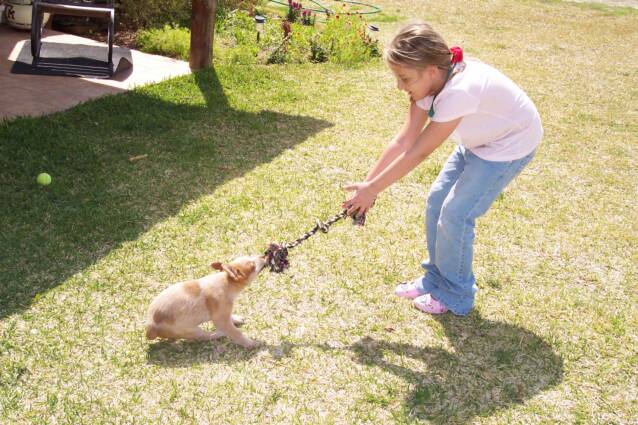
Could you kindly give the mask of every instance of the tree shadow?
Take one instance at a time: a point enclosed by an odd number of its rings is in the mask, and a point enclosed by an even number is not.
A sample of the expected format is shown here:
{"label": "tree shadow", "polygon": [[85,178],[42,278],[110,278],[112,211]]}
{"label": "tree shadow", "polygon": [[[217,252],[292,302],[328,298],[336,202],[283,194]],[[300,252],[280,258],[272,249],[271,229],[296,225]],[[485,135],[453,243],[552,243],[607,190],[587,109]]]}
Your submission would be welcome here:
{"label": "tree shadow", "polygon": [[[266,87],[271,77],[266,71],[222,70],[208,70],[162,84],[159,89],[141,90],[104,98],[76,107],[69,111],[40,118],[20,118],[0,125],[0,319],[29,307],[34,298],[95,263],[124,242],[134,240],[154,225],[174,215],[188,202],[213,191],[224,182],[239,177],[333,124],[323,120],[268,111],[249,112],[233,108],[224,94],[224,86],[232,88],[233,93],[252,92],[251,81]],[[36,186],[35,177],[44,170],[52,175],[53,183],[46,187]],[[205,105],[195,103],[192,97],[205,98]],[[237,83],[237,75],[242,72],[245,81]],[[145,155],[144,159],[132,162],[131,157]]]}
{"label": "tree shadow", "polygon": [[[559,383],[563,376],[563,361],[542,338],[521,327],[503,322],[482,319],[476,311],[467,317],[459,317],[451,315],[435,316],[443,328],[453,350],[431,347],[419,347],[409,344],[381,341],[366,337],[349,346],[361,364],[378,367],[406,380],[411,388],[410,393],[404,402],[404,412],[406,416],[438,424],[467,423],[477,416],[487,416],[496,411],[521,403],[542,391]],[[403,360],[400,364],[387,359],[397,355],[425,363],[426,371],[410,369]]]}

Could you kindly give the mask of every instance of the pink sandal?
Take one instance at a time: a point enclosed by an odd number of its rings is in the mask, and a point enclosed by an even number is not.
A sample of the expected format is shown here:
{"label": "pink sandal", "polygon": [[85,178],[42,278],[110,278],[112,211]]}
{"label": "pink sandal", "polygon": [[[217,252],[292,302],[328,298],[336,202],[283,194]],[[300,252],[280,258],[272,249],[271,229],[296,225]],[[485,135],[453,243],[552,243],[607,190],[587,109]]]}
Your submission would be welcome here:
{"label": "pink sandal", "polygon": [[442,314],[447,312],[448,308],[439,301],[437,300],[429,294],[422,295],[414,299],[414,307],[420,310],[420,311],[432,314]]}
{"label": "pink sandal", "polygon": [[413,281],[411,282],[404,282],[399,284],[395,289],[395,294],[401,298],[414,299],[418,297],[423,294],[417,287],[415,282]]}

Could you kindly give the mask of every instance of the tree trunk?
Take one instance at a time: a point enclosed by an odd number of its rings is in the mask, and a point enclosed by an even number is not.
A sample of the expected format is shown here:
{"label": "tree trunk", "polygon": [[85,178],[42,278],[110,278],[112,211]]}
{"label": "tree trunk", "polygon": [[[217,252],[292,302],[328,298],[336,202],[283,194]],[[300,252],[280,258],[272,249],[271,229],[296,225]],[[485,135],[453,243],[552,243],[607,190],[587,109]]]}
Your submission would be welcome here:
{"label": "tree trunk", "polygon": [[196,70],[211,66],[212,64],[212,50],[217,0],[193,0],[192,5],[192,19],[191,36],[190,57],[189,64],[191,69]]}

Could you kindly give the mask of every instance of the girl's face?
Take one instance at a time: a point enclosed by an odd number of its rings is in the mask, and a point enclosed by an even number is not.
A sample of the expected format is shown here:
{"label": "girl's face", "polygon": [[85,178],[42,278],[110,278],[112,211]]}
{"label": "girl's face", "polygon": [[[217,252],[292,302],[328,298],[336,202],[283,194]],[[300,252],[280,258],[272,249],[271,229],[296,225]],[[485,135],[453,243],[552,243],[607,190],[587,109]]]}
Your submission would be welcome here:
{"label": "girl's face", "polygon": [[420,69],[398,65],[390,63],[389,66],[397,80],[397,88],[405,92],[415,101],[436,93],[436,89],[440,84],[440,70],[435,66],[428,66],[424,69]]}

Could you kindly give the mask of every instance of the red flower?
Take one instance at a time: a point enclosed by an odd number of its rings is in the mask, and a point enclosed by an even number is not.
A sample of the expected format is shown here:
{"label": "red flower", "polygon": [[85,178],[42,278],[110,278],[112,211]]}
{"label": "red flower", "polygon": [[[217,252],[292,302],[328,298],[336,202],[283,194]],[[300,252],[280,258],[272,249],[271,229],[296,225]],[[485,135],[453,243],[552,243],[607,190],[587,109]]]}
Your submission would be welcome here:
{"label": "red flower", "polygon": [[463,51],[461,47],[459,46],[454,46],[450,48],[450,53],[452,54],[451,63],[452,64],[458,63],[463,61]]}

